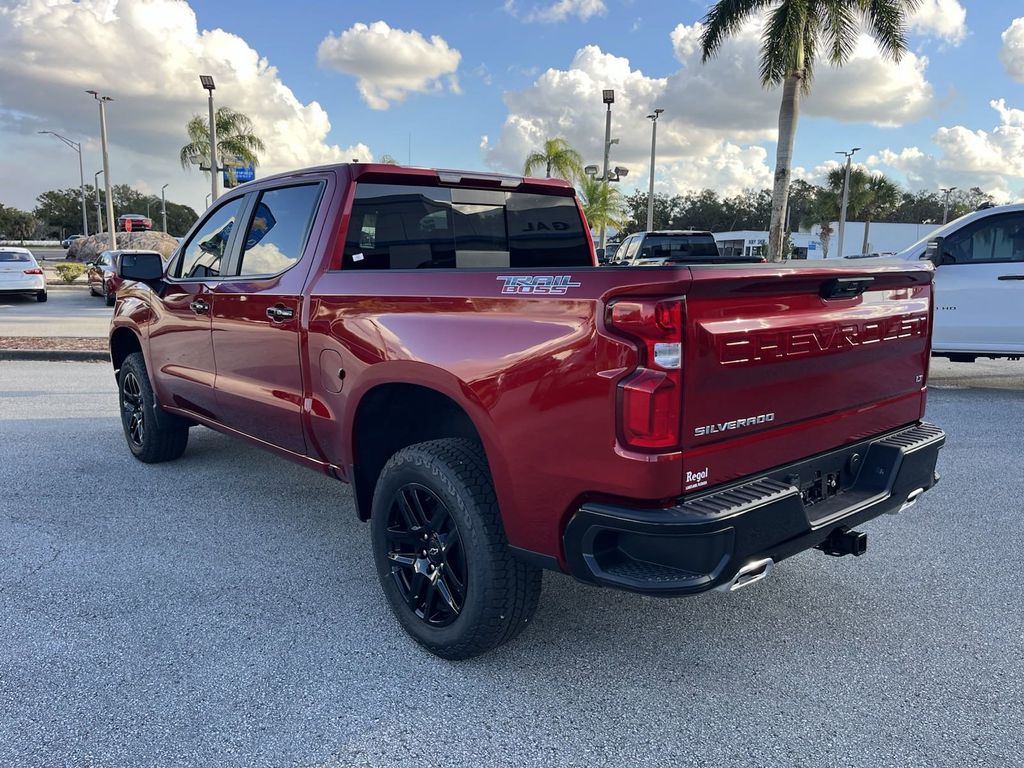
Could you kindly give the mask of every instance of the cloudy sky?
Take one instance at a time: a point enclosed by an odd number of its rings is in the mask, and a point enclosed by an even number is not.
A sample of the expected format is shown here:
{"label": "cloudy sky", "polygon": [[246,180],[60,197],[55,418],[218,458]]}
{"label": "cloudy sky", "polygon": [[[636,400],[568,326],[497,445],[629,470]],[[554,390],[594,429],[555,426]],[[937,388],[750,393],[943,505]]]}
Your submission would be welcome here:
{"label": "cloudy sky", "polygon": [[[96,103],[83,90],[92,88],[115,97],[108,114],[113,181],[156,193],[167,182],[169,198],[202,208],[208,185],[198,171],[186,172],[176,163],[188,117],[206,109],[198,74],[215,75],[217,102],[249,113],[267,146],[261,174],[327,162],[371,159],[385,153],[416,165],[519,171],[525,154],[548,136],[564,136],[592,163],[600,163],[603,126],[602,88],[615,89],[613,162],[631,168],[628,187],[647,184],[651,109],[660,106],[658,188],[666,193],[710,187],[724,193],[770,185],[779,92],[760,89],[757,73],[759,23],[744,27],[709,65],[701,65],[698,40],[707,3],[688,0],[459,0],[364,2],[229,0],[0,0],[0,202],[28,209],[45,189],[78,185],[75,154],[38,130],[55,130],[83,143],[88,178],[101,167]],[[1024,4],[989,0],[924,0],[911,22],[910,51],[898,65],[883,60],[871,39],[863,36],[850,63],[840,71],[819,64],[812,95],[804,102],[795,151],[797,174],[816,181],[835,159],[834,151],[859,145],[858,159],[914,188],[981,186],[1001,199],[1024,199]]]}

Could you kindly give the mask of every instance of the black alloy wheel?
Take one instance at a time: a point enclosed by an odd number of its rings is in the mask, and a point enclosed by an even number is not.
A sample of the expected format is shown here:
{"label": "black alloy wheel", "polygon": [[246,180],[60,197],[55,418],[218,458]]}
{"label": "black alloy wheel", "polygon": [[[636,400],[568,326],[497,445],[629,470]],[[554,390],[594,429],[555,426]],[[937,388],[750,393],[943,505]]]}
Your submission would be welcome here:
{"label": "black alloy wheel", "polygon": [[144,405],[140,384],[137,377],[133,371],[126,371],[123,377],[121,389],[121,398],[122,416],[125,426],[125,431],[129,440],[136,448],[140,449],[144,446],[145,430],[145,416]]}
{"label": "black alloy wheel", "polygon": [[465,553],[457,525],[444,502],[428,488],[418,483],[410,483],[400,487],[392,497],[384,536],[392,579],[409,608],[422,622],[434,627],[448,626],[459,616],[466,599],[468,583],[468,571]]}

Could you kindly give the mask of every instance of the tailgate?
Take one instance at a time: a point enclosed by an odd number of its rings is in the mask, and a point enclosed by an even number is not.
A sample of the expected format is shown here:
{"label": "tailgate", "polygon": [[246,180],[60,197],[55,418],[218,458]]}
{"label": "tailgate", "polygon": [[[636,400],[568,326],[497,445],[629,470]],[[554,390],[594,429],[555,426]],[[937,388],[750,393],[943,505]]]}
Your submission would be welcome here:
{"label": "tailgate", "polygon": [[931,325],[931,265],[874,262],[851,265],[692,267],[693,280],[685,299],[686,322],[683,401],[684,490],[693,491],[769,469],[914,422],[923,416]]}

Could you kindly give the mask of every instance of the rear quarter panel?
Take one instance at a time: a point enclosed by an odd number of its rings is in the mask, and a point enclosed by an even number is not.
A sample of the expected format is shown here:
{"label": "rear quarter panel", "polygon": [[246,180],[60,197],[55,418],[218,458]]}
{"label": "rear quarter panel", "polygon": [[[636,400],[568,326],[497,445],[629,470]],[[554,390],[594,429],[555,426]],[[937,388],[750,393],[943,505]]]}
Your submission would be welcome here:
{"label": "rear quarter panel", "polygon": [[[606,302],[618,296],[686,292],[688,271],[587,268],[567,271],[535,271],[533,275],[567,276],[570,284],[562,295],[509,294],[504,273],[491,270],[427,271],[328,271],[316,278],[311,291],[308,345],[313,396],[311,425],[315,443],[326,460],[344,467],[353,462],[352,427],[359,400],[376,385],[393,382],[422,384],[446,394],[466,410],[483,439],[511,545],[559,556],[562,518],[586,493],[654,500],[672,497],[680,492],[680,454],[653,456],[625,453],[617,445],[615,415],[616,383],[635,365],[636,348],[606,332],[602,312]],[[330,392],[322,384],[336,376],[339,364],[347,373],[343,392]]]}

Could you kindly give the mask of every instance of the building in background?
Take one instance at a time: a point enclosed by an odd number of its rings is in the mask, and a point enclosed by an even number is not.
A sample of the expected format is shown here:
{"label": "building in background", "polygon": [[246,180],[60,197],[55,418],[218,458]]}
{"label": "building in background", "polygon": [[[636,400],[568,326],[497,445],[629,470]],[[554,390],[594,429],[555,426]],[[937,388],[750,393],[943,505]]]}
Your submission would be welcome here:
{"label": "building in background", "polygon": [[[748,257],[765,256],[767,252],[768,231],[741,230],[717,233],[713,233],[720,255],[728,257],[735,257],[739,256]],[[793,246],[793,259],[818,259],[823,258],[820,243],[816,234],[795,232],[790,235]]]}
{"label": "building in background", "polygon": [[[883,255],[894,254],[902,250],[941,226],[939,223],[888,223],[872,222],[869,227],[868,235],[868,249],[863,250],[864,222],[847,221],[845,227],[844,243],[842,256],[860,255],[865,253]],[[838,257],[838,222],[831,222],[832,233],[829,243],[829,258]],[[820,226],[811,227],[811,234],[820,241]]]}
{"label": "building in background", "polygon": [[[869,229],[868,248],[866,253],[883,256],[898,253],[942,225],[933,223],[885,223],[871,222]],[[767,252],[768,231],[743,230],[713,233],[720,252],[724,256],[764,256]],[[810,232],[794,232],[790,234],[793,246],[793,259],[826,259],[820,236],[820,225],[815,225]],[[847,221],[844,239],[843,256],[863,255],[864,222]],[[832,233],[828,242],[828,258],[838,258],[838,222],[831,222]]]}

